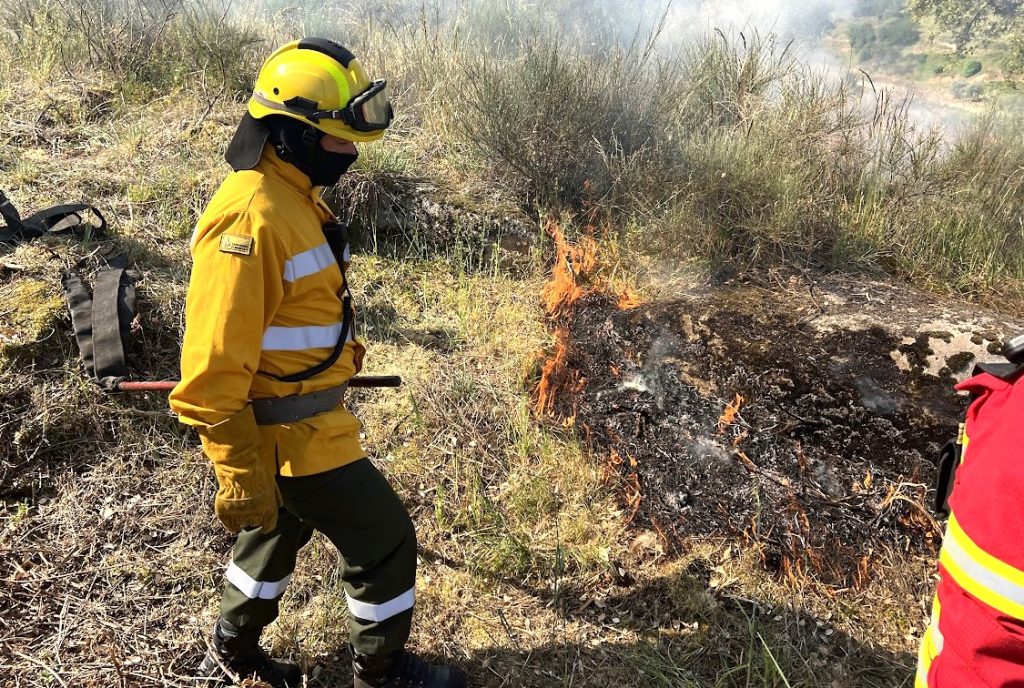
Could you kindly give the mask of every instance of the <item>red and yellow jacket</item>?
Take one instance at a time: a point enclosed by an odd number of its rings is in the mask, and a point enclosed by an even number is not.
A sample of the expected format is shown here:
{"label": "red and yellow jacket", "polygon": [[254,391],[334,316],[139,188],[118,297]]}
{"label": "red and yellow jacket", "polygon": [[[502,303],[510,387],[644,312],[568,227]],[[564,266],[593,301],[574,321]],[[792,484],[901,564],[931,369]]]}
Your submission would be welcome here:
{"label": "red and yellow jacket", "polygon": [[932,621],[923,639],[915,688],[1024,688],[1024,479],[1024,371],[1004,375],[978,374],[958,386],[958,390],[971,392],[974,398],[969,408],[962,442],[963,453],[949,501],[951,514],[940,554],[939,569],[941,578],[933,604]]}
{"label": "red and yellow jacket", "polygon": [[281,476],[315,475],[366,456],[359,442],[360,422],[343,406],[297,423],[257,427],[252,419],[227,425],[253,399],[312,392],[340,385],[360,371],[364,347],[351,338],[337,362],[326,371],[298,384],[278,381],[264,373],[280,376],[303,371],[327,359],[342,331],[343,272],[327,244],[321,227],[334,218],[304,174],[285,162],[268,145],[256,169],[230,173],[214,195],[198,223],[191,244],[193,265],[186,303],[186,325],[181,358],[181,381],[171,394],[171,407],[183,423],[196,427],[208,451],[207,428],[220,424],[241,436],[259,433],[261,460],[275,463]]}

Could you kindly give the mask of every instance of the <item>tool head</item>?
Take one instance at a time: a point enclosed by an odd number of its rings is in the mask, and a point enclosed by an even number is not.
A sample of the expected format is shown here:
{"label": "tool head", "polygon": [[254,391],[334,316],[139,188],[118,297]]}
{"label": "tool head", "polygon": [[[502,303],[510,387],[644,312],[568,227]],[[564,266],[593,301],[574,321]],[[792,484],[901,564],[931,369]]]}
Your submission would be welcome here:
{"label": "tool head", "polygon": [[1006,341],[1003,346],[1002,353],[1010,362],[1019,365],[1024,364],[1024,333]]}

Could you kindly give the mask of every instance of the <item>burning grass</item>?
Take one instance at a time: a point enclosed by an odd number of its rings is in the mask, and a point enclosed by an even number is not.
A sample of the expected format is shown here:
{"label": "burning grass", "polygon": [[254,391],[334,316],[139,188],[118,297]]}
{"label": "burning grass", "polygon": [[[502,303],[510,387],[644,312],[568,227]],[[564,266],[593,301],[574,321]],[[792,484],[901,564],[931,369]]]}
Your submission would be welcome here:
{"label": "burning grass", "polygon": [[[581,391],[585,382],[579,371],[568,366],[574,344],[572,325],[576,316],[575,307],[580,300],[592,295],[611,294],[617,300],[618,308],[624,311],[642,304],[641,298],[631,285],[614,282],[607,274],[615,264],[616,255],[601,257],[613,245],[606,241],[603,246],[595,238],[596,228],[588,224],[576,243],[570,242],[559,223],[549,217],[545,229],[553,244],[554,255],[548,279],[541,292],[541,298],[548,321],[553,330],[554,341],[551,353],[545,357],[536,391],[536,408],[541,415],[553,415],[557,398],[571,397]],[[566,427],[573,426],[574,415],[569,414],[563,419]]]}
{"label": "burning grass", "polygon": [[[622,312],[616,295],[592,289],[575,299],[572,309],[559,309],[556,322],[573,346],[556,350],[560,378],[579,380],[572,394],[544,396],[546,413],[572,419],[582,428],[592,451],[607,457],[606,478],[617,486],[628,521],[654,529],[667,551],[685,551],[697,538],[722,538],[755,552],[761,567],[797,590],[817,589],[827,596],[866,586],[883,569],[933,555],[941,529],[926,507],[935,454],[943,439],[954,433],[963,405],[952,390],[953,374],[964,375],[972,355],[930,360],[939,354],[921,344],[920,328],[939,327],[933,335],[947,341],[942,327],[973,332],[976,342],[1000,338],[993,332],[999,319],[966,312],[944,315],[947,325],[934,325],[942,319],[942,306],[931,305],[923,296],[884,291],[867,307],[840,281],[825,287],[810,313],[799,290],[768,290],[753,285],[703,292]],[[896,319],[897,303],[915,303]],[[1007,333],[1019,325],[1003,321],[996,326]]]}

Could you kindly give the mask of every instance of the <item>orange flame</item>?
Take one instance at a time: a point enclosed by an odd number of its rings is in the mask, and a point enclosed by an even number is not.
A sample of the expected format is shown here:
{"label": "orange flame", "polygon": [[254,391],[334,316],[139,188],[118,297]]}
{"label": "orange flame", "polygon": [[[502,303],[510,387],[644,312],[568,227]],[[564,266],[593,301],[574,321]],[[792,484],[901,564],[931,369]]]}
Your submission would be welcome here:
{"label": "orange flame", "polygon": [[598,246],[592,239],[585,238],[576,246],[570,245],[557,223],[549,222],[547,228],[555,243],[556,258],[553,266],[551,278],[544,288],[542,295],[544,305],[549,315],[555,316],[562,313],[590,291],[580,286],[579,277],[588,278],[594,273],[597,266]]}
{"label": "orange flame", "polygon": [[[537,387],[537,410],[540,414],[554,415],[556,397],[562,392],[582,389],[584,382],[578,372],[569,369],[568,356],[572,345],[571,330],[572,307],[585,296],[594,293],[605,294],[617,298],[619,309],[633,308],[641,304],[641,298],[630,287],[618,288],[598,275],[600,248],[597,242],[589,236],[584,236],[575,244],[570,243],[556,220],[548,220],[545,229],[554,242],[555,258],[549,281],[545,284],[541,296],[546,313],[556,327],[554,349],[543,365],[540,380]],[[570,427],[576,419],[571,416],[564,421]],[[613,374],[619,374],[613,367]]]}
{"label": "orange flame", "polygon": [[545,361],[537,391],[537,409],[540,413],[549,415],[553,412],[556,392],[565,385],[566,367],[566,360],[568,356],[570,336],[567,327],[559,327],[555,333],[555,349],[553,354]]}
{"label": "orange flame", "polygon": [[643,301],[641,297],[636,293],[634,289],[628,286],[624,286],[620,292],[617,305],[620,310],[629,310],[642,305]]}
{"label": "orange flame", "polygon": [[734,400],[726,405],[718,421],[718,433],[722,434],[726,428],[733,424],[745,400],[741,395],[737,393]]}

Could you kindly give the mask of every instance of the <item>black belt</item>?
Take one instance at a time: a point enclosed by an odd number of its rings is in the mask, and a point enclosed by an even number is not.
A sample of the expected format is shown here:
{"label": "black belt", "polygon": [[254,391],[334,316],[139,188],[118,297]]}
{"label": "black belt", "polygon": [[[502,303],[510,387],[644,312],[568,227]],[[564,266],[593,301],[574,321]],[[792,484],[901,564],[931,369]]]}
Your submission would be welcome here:
{"label": "black belt", "polygon": [[315,416],[335,409],[341,401],[349,384],[347,382],[341,385],[309,393],[274,398],[256,399],[251,402],[257,425],[271,425],[291,423]]}

